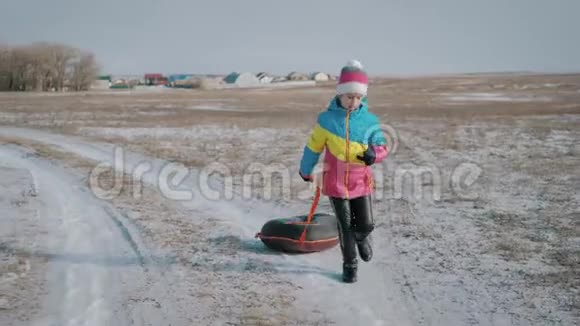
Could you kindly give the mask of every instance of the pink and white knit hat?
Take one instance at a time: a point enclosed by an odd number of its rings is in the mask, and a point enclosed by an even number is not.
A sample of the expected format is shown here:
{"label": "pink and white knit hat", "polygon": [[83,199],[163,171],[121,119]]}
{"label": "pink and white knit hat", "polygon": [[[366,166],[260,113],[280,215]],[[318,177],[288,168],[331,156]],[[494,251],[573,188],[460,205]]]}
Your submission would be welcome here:
{"label": "pink and white knit hat", "polygon": [[349,60],[346,65],[342,68],[339,80],[336,89],[337,95],[341,95],[349,93],[353,93],[360,94],[366,97],[368,86],[368,78],[366,73],[363,68],[362,64],[356,60]]}

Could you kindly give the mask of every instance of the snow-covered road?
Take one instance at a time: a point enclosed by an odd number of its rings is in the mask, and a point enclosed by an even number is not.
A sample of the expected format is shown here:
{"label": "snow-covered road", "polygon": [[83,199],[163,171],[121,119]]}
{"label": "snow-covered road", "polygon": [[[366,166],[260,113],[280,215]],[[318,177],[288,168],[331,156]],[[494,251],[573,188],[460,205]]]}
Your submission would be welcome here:
{"label": "snow-covered road", "polygon": [[[190,170],[178,183],[166,172],[170,162],[123,150],[122,161],[112,144],[94,142],[85,138],[61,135],[38,130],[2,127],[0,137],[17,138],[39,143],[97,164],[110,164],[125,174],[137,176],[159,195],[157,201],[119,208],[116,201],[98,199],[86,182],[90,177],[66,168],[64,161],[48,160],[18,146],[0,144],[0,172],[10,176],[21,175],[21,187],[31,184],[38,221],[29,216],[26,223],[37,223],[40,234],[31,248],[9,247],[3,242],[0,249],[44,257],[47,262],[46,284],[40,310],[32,319],[38,325],[188,325],[193,323],[207,325],[239,324],[376,325],[525,325],[528,320],[515,318],[494,302],[499,299],[504,305],[513,295],[486,285],[486,277],[475,277],[462,270],[471,266],[457,265],[457,275],[427,273],[413,264],[421,258],[463,263],[453,258],[464,254],[461,249],[437,247],[433,243],[408,240],[438,223],[443,228],[457,227],[461,238],[444,240],[455,243],[482,241],[480,235],[465,217],[470,211],[434,206],[421,201],[378,202],[377,215],[396,215],[403,219],[410,214],[417,214],[412,224],[408,222],[402,227],[414,228],[409,236],[394,240],[399,226],[382,219],[374,233],[375,257],[371,263],[361,263],[359,282],[348,286],[340,282],[341,262],[338,248],[310,255],[285,255],[268,252],[253,236],[267,220],[275,217],[304,214],[306,206],[303,202],[289,207],[265,200],[242,198],[237,192],[232,199],[216,200],[209,198],[200,187],[200,171]],[[414,150],[406,153],[413,162],[433,161],[419,145],[420,139],[402,129],[402,134]],[[162,239],[169,239],[179,233],[188,234],[184,241],[171,243],[162,249],[159,242],[145,240],[145,229]],[[153,214],[175,214],[175,220],[138,220],[139,212],[157,207]],[[7,225],[20,223],[24,212],[12,210],[12,220],[1,220]],[[185,259],[176,259],[180,251],[185,253]],[[328,203],[322,203],[321,210],[328,209]],[[220,184],[209,181],[211,185],[219,188]],[[9,195],[5,188],[0,195]]]}
{"label": "snow-covered road", "polygon": [[[54,225],[63,225],[51,231],[62,250],[55,262],[59,268],[54,272],[55,278],[51,279],[50,304],[43,316],[53,315],[55,311],[60,311],[59,321],[69,321],[73,324],[80,320],[96,324],[107,324],[112,320],[124,322],[126,311],[118,311],[119,303],[126,299],[126,289],[106,286],[106,284],[124,284],[128,287],[137,288],[147,283],[144,279],[150,271],[146,267],[143,247],[137,244],[135,232],[127,229],[131,224],[108,203],[97,199],[90,191],[51,163],[15,148],[2,147],[1,164],[23,167],[31,172],[44,190],[42,197],[46,205],[46,216],[55,220]],[[372,264],[360,264],[360,274],[364,275],[356,285],[348,287],[341,283],[341,263],[338,248],[316,254],[301,256],[289,255],[265,255],[258,240],[252,239],[263,223],[274,216],[286,216],[292,213],[292,208],[277,206],[273,203],[237,198],[221,201],[208,199],[200,193],[196,171],[192,172],[172,190],[192,191],[192,199],[175,201],[190,216],[200,218],[210,215],[219,217],[226,226],[205,230],[212,239],[222,239],[233,236],[243,242],[252,241],[251,252],[240,260],[271,267],[277,276],[272,282],[286,281],[301,289],[295,305],[296,310],[306,312],[299,317],[309,321],[311,311],[318,311],[325,321],[348,325],[360,323],[371,325],[419,325],[423,316],[414,312],[418,308],[410,296],[406,299],[400,286],[390,277],[389,262],[396,260],[388,250],[377,253],[378,261]],[[111,144],[90,143],[80,138],[68,137],[35,130],[12,128],[2,128],[0,135],[35,140],[88,159],[115,165],[114,148]],[[142,174],[143,181],[159,189],[162,171],[170,162],[149,158],[137,153],[123,151],[123,165],[118,165],[125,173],[132,174],[144,161],[151,165],[148,172]],[[211,264],[227,266],[232,263],[230,257],[213,257]],[[156,320],[169,320],[170,316],[159,314]],[[137,316],[158,314],[138,311]],[[191,257],[194,265],[204,258]],[[381,246],[382,240],[376,239],[376,245]],[[63,307],[54,306],[66,302]],[[297,209],[293,213],[303,213]]]}
{"label": "snow-covered road", "polygon": [[[46,273],[47,295],[41,300],[42,308],[38,319],[33,321],[33,325],[126,325],[136,323],[146,325],[158,325],[172,320],[173,316],[160,308],[153,312],[142,309],[140,305],[131,306],[130,297],[152,291],[151,281],[159,282],[163,280],[154,266],[148,263],[150,259],[148,252],[141,244],[137,234],[126,219],[107,202],[96,199],[78,179],[52,163],[36,156],[31,152],[12,146],[1,146],[0,151],[0,168],[5,174],[20,175],[22,190],[27,191],[27,187],[32,186],[29,192],[34,194],[37,223],[45,232],[44,236],[31,238],[28,248],[6,245],[6,249],[16,252],[26,252],[30,256],[42,257],[48,262]],[[167,296],[162,293],[154,293],[156,300]],[[7,216],[14,218],[13,223],[21,223],[17,216]],[[163,287],[156,287],[155,291]]]}

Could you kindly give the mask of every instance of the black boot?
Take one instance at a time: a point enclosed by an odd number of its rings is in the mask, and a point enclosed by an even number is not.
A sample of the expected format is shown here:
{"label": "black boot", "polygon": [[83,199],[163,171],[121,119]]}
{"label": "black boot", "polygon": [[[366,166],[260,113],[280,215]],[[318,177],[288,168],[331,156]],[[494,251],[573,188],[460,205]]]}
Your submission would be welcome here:
{"label": "black boot", "polygon": [[351,200],[351,205],[352,211],[355,217],[353,221],[353,227],[355,234],[357,248],[360,257],[363,261],[368,262],[372,259],[373,253],[370,239],[370,235],[374,228],[374,221],[372,211],[372,204],[370,196],[356,198]]}
{"label": "black boot", "polygon": [[352,220],[350,210],[350,205],[348,199],[335,198],[331,197],[330,199],[336,215],[338,223],[339,238],[343,261],[343,281],[347,283],[352,283],[356,281],[357,267],[357,251],[355,237],[351,224]]}
{"label": "black boot", "polygon": [[363,239],[364,240],[358,241],[357,242],[357,246],[359,254],[359,255],[363,261],[368,262],[372,259],[373,253],[371,244],[368,236]]}
{"label": "black boot", "polygon": [[343,282],[348,283],[353,283],[357,281],[357,265],[356,263],[352,264],[347,263],[343,263]]}

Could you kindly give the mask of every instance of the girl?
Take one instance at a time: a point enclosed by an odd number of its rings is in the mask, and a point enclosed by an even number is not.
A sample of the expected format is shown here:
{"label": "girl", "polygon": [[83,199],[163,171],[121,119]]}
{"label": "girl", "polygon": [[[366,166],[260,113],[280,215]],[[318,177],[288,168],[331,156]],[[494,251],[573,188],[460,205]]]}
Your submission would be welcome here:
{"label": "girl", "polygon": [[357,251],[362,260],[368,262],[372,257],[372,248],[368,238],[374,227],[371,197],[373,187],[372,174],[370,166],[383,160],[388,154],[386,142],[377,117],[368,111],[366,99],[368,84],[368,77],[359,61],[351,60],[342,69],[336,89],[336,95],[330,103],[327,110],[319,114],[317,122],[304,149],[299,172],[304,181],[311,182],[313,169],[317,162],[322,151],[326,148],[322,178],[322,193],[329,197],[338,222],[340,245],[343,258],[343,282],[354,283],[357,278]]}

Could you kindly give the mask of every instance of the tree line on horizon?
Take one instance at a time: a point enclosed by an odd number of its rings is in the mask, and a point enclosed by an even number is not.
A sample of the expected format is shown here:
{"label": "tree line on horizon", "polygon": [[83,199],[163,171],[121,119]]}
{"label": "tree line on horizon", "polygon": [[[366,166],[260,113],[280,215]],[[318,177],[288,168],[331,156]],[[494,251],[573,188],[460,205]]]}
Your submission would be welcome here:
{"label": "tree line on horizon", "polygon": [[0,44],[0,91],[56,91],[79,91],[88,90],[91,84],[98,76],[100,68],[93,53],[63,44],[40,42],[26,45],[12,46]]}

